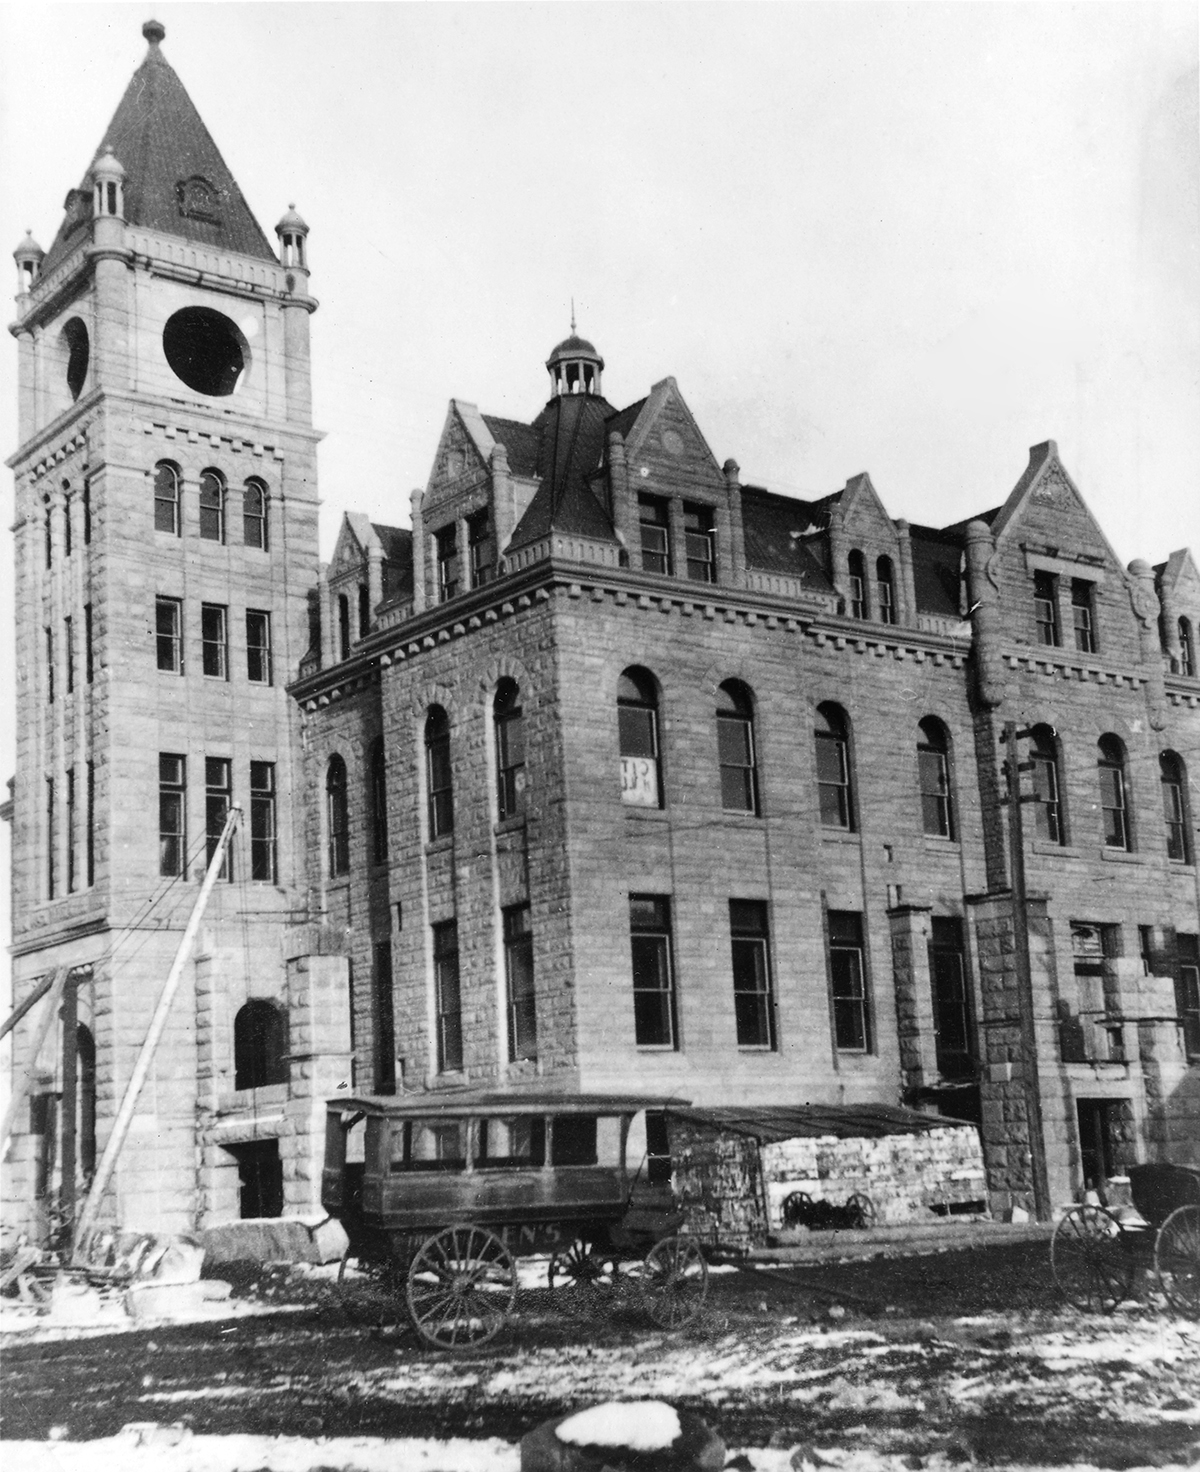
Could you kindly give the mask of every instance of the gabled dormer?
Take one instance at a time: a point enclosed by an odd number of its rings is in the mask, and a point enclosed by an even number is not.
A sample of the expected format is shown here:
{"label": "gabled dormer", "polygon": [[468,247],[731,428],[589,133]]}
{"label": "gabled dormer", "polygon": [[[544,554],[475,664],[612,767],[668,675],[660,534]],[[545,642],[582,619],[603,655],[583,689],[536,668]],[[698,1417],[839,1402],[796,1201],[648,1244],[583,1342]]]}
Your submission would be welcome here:
{"label": "gabled dormer", "polygon": [[1167,561],[1155,568],[1157,590],[1161,606],[1160,629],[1163,647],[1168,659],[1171,672],[1186,678],[1200,679],[1200,574],[1190,550],[1180,549],[1171,554]]}
{"label": "gabled dormer", "polygon": [[831,502],[829,518],[829,560],[831,573],[841,599],[842,611],[851,618],[887,624],[916,624],[917,604],[910,534],[906,521],[893,523],[866,471],[848,479],[842,491]]}
{"label": "gabled dormer", "polygon": [[360,513],[345,513],[331,561],[322,571],[322,663],[326,665],[349,657],[377,626],[379,609],[390,604],[412,602],[412,535],[408,530],[376,524]]}

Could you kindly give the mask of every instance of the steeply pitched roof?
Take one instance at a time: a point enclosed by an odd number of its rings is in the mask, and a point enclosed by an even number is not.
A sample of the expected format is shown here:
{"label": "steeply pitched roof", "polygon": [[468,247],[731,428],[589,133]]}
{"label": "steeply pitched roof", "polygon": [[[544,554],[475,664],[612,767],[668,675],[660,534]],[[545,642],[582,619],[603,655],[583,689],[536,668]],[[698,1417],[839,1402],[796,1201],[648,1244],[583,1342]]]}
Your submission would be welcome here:
{"label": "steeply pitched roof", "polygon": [[767,571],[779,572],[799,579],[814,590],[830,591],[832,586],[820,561],[803,538],[827,529],[829,521],[829,499],[814,503],[780,495],[755,486],[743,486],[741,492],[744,544],[747,565]]}
{"label": "steeply pitched roof", "polygon": [[412,534],[410,529],[393,527],[372,523],[372,528],[383,549],[385,561],[383,571],[383,601],[386,603],[411,597],[414,586],[412,542]]}
{"label": "steeply pitched roof", "polygon": [[538,436],[532,426],[520,422],[484,414],[482,418],[496,441],[505,445],[510,470],[515,474],[525,477],[537,476]]}
{"label": "steeply pitched roof", "polygon": [[[154,39],[139,69],[135,72],[92,160],[110,149],[125,170],[125,219],[131,224],[273,262],[277,259],[192,101]],[[53,268],[75,246],[77,235],[91,218],[90,183],[86,173],[79,189],[67,196],[67,214],[43,264],[43,274]],[[212,191],[207,200],[199,188],[183,199],[179,189],[189,181],[204,181]]]}
{"label": "steeply pitched roof", "polygon": [[553,529],[608,541],[616,541],[612,521],[589,487],[588,478],[603,462],[606,432],[613,413],[611,406],[601,397],[585,394],[573,394],[553,397],[528,429],[537,440],[537,455],[534,473],[542,483],[512,536],[511,546],[527,545]]}
{"label": "steeply pitched roof", "polygon": [[910,531],[914,579],[918,611],[949,618],[961,617],[960,597],[961,561],[964,539],[963,535],[912,524]]}

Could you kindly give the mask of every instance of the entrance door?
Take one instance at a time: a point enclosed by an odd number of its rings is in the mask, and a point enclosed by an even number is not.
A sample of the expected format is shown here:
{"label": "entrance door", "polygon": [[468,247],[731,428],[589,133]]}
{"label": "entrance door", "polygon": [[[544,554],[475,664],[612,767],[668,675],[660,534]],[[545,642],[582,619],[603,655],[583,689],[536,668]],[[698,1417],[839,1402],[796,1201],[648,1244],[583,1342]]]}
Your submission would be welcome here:
{"label": "entrance door", "polygon": [[1078,1100],[1077,1107],[1081,1163],[1084,1190],[1095,1190],[1104,1202],[1107,1178],[1115,1174],[1115,1127],[1120,1101],[1110,1100]]}
{"label": "entrance door", "polygon": [[234,1145],[227,1147],[237,1161],[239,1177],[239,1214],[242,1219],[283,1216],[283,1187],[282,1166],[277,1139]]}

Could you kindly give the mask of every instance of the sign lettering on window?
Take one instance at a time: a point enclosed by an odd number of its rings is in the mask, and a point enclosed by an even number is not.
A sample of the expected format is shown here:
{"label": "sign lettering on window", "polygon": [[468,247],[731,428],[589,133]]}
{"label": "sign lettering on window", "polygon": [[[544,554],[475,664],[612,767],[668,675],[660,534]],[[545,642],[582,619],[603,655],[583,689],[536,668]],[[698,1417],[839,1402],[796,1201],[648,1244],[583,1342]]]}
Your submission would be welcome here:
{"label": "sign lettering on window", "polygon": [[653,758],[623,756],[621,760],[622,790],[622,800],[629,804],[657,807],[659,802],[656,764]]}

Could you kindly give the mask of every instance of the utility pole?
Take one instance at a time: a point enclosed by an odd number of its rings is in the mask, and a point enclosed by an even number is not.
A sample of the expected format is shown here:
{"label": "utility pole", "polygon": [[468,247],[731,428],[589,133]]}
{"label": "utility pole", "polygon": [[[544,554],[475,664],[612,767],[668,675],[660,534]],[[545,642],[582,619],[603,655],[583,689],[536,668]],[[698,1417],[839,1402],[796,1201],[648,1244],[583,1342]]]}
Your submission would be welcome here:
{"label": "utility pole", "polygon": [[1040,1091],[1026,887],[1021,771],[1030,769],[1030,763],[1021,764],[1018,742],[1033,734],[1027,729],[1020,729],[1010,720],[1004,727],[1004,740],[1007,753],[1005,763],[1009,817],[1009,849],[1014,945],[1021,1047],[1021,1067],[1035,1215],[1042,1222],[1050,1218],[1050,1198]]}

